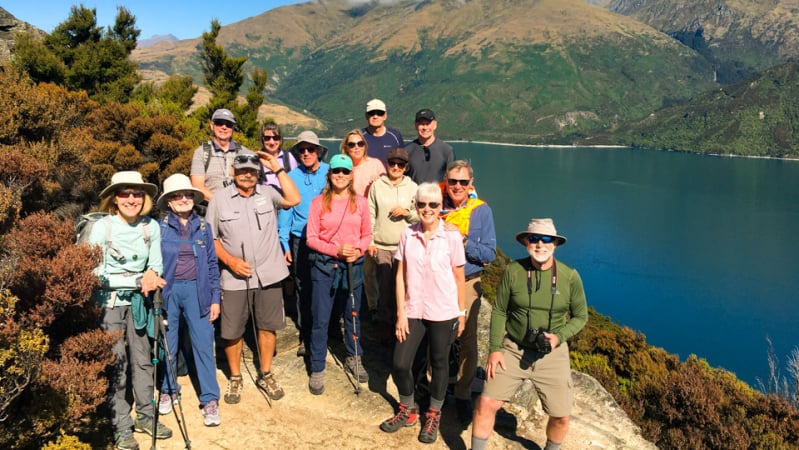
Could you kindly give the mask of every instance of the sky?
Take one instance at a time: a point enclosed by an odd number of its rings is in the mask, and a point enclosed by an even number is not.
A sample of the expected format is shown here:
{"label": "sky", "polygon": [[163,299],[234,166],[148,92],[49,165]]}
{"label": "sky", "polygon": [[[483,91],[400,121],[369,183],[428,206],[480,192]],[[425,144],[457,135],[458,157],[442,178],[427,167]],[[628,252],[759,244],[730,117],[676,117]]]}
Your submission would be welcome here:
{"label": "sky", "polygon": [[187,39],[199,37],[205,32],[210,30],[211,19],[216,18],[222,26],[234,23],[284,5],[303,3],[305,0],[191,0],[73,0],[1,0],[0,6],[18,19],[31,24],[49,33],[60,23],[69,17],[71,6],[81,4],[88,8],[96,10],[98,25],[105,27],[113,25],[117,12],[117,6],[125,6],[136,18],[136,25],[141,31],[139,39],[144,39],[157,35],[171,34],[180,39]]}

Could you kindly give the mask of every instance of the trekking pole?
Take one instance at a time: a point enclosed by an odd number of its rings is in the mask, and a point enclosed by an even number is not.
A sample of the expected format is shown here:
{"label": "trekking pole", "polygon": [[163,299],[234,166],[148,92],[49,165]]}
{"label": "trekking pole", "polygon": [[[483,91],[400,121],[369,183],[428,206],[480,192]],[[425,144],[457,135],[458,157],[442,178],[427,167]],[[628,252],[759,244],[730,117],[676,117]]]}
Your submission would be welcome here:
{"label": "trekking pole", "polygon": [[[151,449],[156,450],[156,443],[158,410],[157,369],[159,360],[158,347],[158,343],[160,328],[161,314],[163,303],[163,298],[159,295],[153,298],[153,305],[154,337],[152,349],[152,357],[151,361],[153,365],[153,393],[151,402],[153,406],[152,423],[152,434]],[[160,289],[157,291],[160,293]]]}
{"label": "trekking pole", "polygon": [[[181,396],[177,394],[177,379],[176,365],[171,352],[166,334],[166,320],[160,320],[163,302],[162,290],[158,289],[154,296],[155,326],[155,337],[154,346],[157,347],[159,340],[162,344],[166,357],[167,370],[166,376],[168,376],[177,397],[177,408],[173,408],[173,412],[175,416],[178,427],[184,440],[185,448],[190,450],[191,446],[183,410]],[[154,450],[155,446],[157,431],[157,424],[154,419],[153,430],[152,449]],[[159,415],[156,406],[154,417]]]}
{"label": "trekking pole", "polygon": [[357,312],[355,299],[354,295],[353,278],[352,270],[353,266],[351,262],[347,262],[348,282],[348,287],[351,304],[351,316],[353,333],[352,336],[354,345],[355,359],[355,393],[358,397],[360,393],[360,383],[359,379],[360,365],[358,350],[358,340],[356,324]]}
{"label": "trekking pole", "polygon": [[[258,361],[257,366],[253,360],[253,365],[256,370],[257,377],[254,383],[258,389],[263,394],[257,382],[262,376],[258,332],[255,321],[254,310],[253,308],[254,296],[250,297],[250,286],[249,275],[245,280],[247,293],[246,298],[255,341],[255,352],[254,350],[255,357]],[[242,258],[246,263],[245,249],[244,242],[242,242],[241,247]],[[267,395],[263,395],[271,409],[272,405],[271,400]],[[247,367],[245,361],[244,363],[245,367]],[[242,353],[242,360],[243,358],[243,351]],[[249,374],[249,368],[247,368],[248,372]],[[250,375],[252,377],[251,372]]]}

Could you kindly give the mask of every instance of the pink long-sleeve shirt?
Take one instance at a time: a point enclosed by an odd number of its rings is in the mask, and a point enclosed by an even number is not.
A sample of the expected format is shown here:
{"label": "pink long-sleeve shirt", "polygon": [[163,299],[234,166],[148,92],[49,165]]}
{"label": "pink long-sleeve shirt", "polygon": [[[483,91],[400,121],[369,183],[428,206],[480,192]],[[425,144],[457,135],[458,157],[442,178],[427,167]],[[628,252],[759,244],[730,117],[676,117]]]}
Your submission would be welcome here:
{"label": "pink long-sleeve shirt", "polygon": [[312,249],[330,256],[337,257],[338,249],[344,244],[350,244],[360,249],[362,254],[366,253],[372,238],[372,233],[368,203],[365,197],[356,196],[357,208],[355,212],[350,211],[348,199],[333,199],[331,203],[331,211],[323,211],[323,199],[320,195],[312,200],[309,213],[307,227],[307,245]]}

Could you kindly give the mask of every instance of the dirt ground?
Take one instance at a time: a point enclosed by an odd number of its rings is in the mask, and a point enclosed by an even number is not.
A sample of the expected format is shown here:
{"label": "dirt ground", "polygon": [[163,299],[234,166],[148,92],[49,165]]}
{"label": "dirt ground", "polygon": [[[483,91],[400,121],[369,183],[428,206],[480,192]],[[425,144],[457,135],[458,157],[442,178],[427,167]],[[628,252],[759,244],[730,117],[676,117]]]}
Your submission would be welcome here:
{"label": "dirt ground", "polygon": [[[156,441],[156,448],[167,449],[309,449],[353,449],[438,448],[469,449],[472,428],[458,423],[453,398],[448,394],[443,410],[439,438],[434,444],[422,444],[417,439],[421,424],[389,434],[379,430],[379,423],[393,415],[398,396],[389,373],[393,348],[372,339],[378,333],[374,325],[364,320],[363,332],[364,364],[370,375],[370,382],[362,384],[360,395],[355,394],[353,380],[342,370],[343,344],[332,344],[328,353],[324,394],[316,396],[309,393],[306,360],[296,356],[297,334],[292,323],[278,334],[278,351],[271,368],[287,394],[282,399],[269,404],[253,382],[256,374],[250,353],[245,351],[245,364],[243,368],[244,388],[241,402],[236,405],[220,404],[221,426],[205,428],[195,392],[190,376],[179,377],[182,388],[182,406],[186,435],[182,435],[177,425],[178,409],[160,419],[175,433],[170,439]],[[575,383],[575,403],[570,430],[562,450],[655,449],[652,445],[641,438],[639,429],[635,427],[595,379],[573,372]],[[494,433],[489,442],[488,449],[541,449],[545,443],[545,418],[540,410],[519,405],[537,404],[537,400],[525,400],[529,386],[518,393],[520,401],[509,404],[507,410],[500,410]],[[223,396],[227,383],[225,359],[218,350],[217,378]],[[152,448],[150,435],[135,433],[142,449]],[[481,309],[481,322],[490,312],[490,307]],[[480,390],[479,380],[474,389]]]}

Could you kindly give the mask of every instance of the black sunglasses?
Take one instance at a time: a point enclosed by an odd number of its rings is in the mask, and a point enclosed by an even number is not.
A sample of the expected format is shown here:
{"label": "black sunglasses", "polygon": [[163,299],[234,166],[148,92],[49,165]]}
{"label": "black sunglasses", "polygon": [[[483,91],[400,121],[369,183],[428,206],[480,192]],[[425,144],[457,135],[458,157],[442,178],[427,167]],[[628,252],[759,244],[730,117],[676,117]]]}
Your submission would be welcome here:
{"label": "black sunglasses", "polygon": [[357,147],[355,146],[360,147],[362,148],[366,145],[365,141],[361,140],[362,141],[354,141],[356,142],[351,141],[346,143],[346,147],[351,149]]}
{"label": "black sunglasses", "polygon": [[417,209],[423,209],[428,206],[432,209],[436,209],[441,206],[441,202],[425,202],[417,201],[416,204]]}
{"label": "black sunglasses", "polygon": [[458,184],[459,184],[464,187],[468,186],[471,180],[467,179],[451,179],[451,178],[447,180],[448,185],[450,186],[454,186]]}
{"label": "black sunglasses", "polygon": [[528,234],[527,239],[528,243],[533,244],[540,242],[547,244],[554,242],[555,238],[553,236],[533,234]]}
{"label": "black sunglasses", "polygon": [[249,163],[260,164],[260,160],[258,156],[256,155],[237,155],[234,159],[234,163],[239,164]]}
{"label": "black sunglasses", "polygon": [[330,169],[330,173],[335,174],[340,174],[349,175],[351,172],[351,170],[344,168],[332,168],[334,169]]}
{"label": "black sunglasses", "polygon": [[234,124],[232,122],[224,120],[214,120],[213,123],[216,126],[225,126],[232,129],[234,126]]}
{"label": "black sunglasses", "polygon": [[297,150],[299,154],[302,154],[306,152],[311,153],[315,153],[317,152],[317,148],[315,147],[299,147]]}
{"label": "black sunglasses", "polygon": [[142,190],[138,190],[126,189],[125,190],[121,190],[116,192],[116,197],[121,198],[128,198],[131,196],[138,199],[139,198],[143,198],[145,194],[146,193]]}
{"label": "black sunglasses", "polygon": [[369,116],[373,116],[376,115],[381,117],[385,115],[385,111],[375,110],[374,110],[367,112],[368,117]]}
{"label": "black sunglasses", "polygon": [[273,140],[276,141],[280,141],[282,137],[278,136],[262,136],[262,140],[266,142],[267,141]]}
{"label": "black sunglasses", "polygon": [[402,168],[406,167],[407,163],[403,161],[393,160],[388,161],[388,167],[395,166],[401,168]]}

